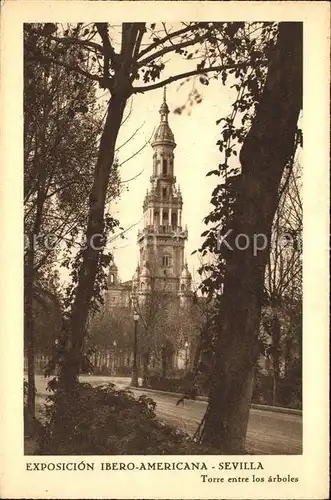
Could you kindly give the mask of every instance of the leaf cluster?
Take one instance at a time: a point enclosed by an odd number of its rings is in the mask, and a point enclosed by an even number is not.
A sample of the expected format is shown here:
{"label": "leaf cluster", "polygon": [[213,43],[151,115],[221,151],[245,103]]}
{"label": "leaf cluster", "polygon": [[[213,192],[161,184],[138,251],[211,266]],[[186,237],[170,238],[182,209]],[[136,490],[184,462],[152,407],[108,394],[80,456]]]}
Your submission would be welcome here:
{"label": "leaf cluster", "polygon": [[[223,42],[226,46],[225,57],[227,62],[238,62],[246,58],[251,61],[249,66],[242,66],[237,64],[237,68],[222,71],[222,83],[233,82],[231,86],[234,90],[234,98],[230,114],[217,120],[216,124],[221,126],[221,136],[217,143],[222,159],[216,168],[207,173],[207,176],[215,175],[221,179],[212,192],[211,201],[213,208],[203,221],[209,227],[201,234],[205,239],[199,251],[202,257],[213,253],[216,257],[214,264],[204,264],[198,272],[207,274],[201,285],[202,292],[208,295],[215,296],[221,291],[223,283],[226,264],[227,260],[230,256],[227,246],[221,243],[224,237],[232,227],[233,205],[240,191],[241,173],[241,166],[238,160],[240,150],[253,120],[266,77],[266,65],[260,61],[266,61],[275,44],[277,36],[277,25],[270,23],[254,23],[247,25],[243,23],[232,23],[223,27]],[[215,50],[211,51],[213,58]]]}
{"label": "leaf cluster", "polygon": [[152,454],[162,455],[171,454],[199,454],[204,449],[193,443],[189,436],[174,428],[159,421],[156,417],[155,411],[156,403],[150,398],[143,395],[136,399],[130,390],[117,390],[114,385],[108,384],[94,388],[88,384],[80,384],[76,392],[70,393],[62,391],[57,385],[55,380],[51,385],[52,392],[48,399],[47,417],[48,421],[45,431],[45,436],[37,453],[45,455],[107,455]]}

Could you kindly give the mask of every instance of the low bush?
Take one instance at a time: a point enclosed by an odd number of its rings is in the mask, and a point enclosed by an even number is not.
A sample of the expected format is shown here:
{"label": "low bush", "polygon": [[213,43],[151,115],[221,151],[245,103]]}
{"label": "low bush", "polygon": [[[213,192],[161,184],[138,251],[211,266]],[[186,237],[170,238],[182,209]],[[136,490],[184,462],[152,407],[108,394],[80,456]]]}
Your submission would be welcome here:
{"label": "low bush", "polygon": [[[301,375],[297,376],[293,376],[285,378],[280,378],[278,382],[277,395],[277,406],[281,406],[291,408],[302,409],[302,396]],[[255,378],[252,399],[252,403],[269,405],[273,405],[273,379],[271,374],[264,374],[260,372],[257,372]]]}
{"label": "low bush", "polygon": [[116,368],[115,375],[118,377],[131,377],[132,373],[132,367],[130,366],[118,366],[120,367]]}
{"label": "low bush", "polygon": [[[302,409],[301,377],[294,377],[285,379],[281,378],[278,385],[278,391],[277,406],[281,406],[298,409]],[[172,392],[183,394],[188,392],[192,386],[193,374],[190,372],[181,378],[167,378],[157,375],[149,376],[144,382],[144,387],[157,390]],[[254,386],[252,398],[252,403],[266,405],[273,405],[273,381],[271,375],[267,375],[257,372],[254,382]],[[204,387],[198,386],[197,394],[201,396],[208,396],[208,389],[207,385]]]}
{"label": "low bush", "polygon": [[[153,389],[157,390],[173,392],[184,394],[188,392],[192,388],[193,382],[193,372],[188,372],[184,377],[180,378],[167,378],[160,376],[151,376],[147,378],[144,382],[144,387]],[[198,395],[207,396],[208,394],[207,390],[205,390],[200,386],[198,389]]]}
{"label": "low bush", "polygon": [[[24,438],[38,438],[42,439],[44,435],[44,428],[40,421],[36,417],[29,414],[28,409],[28,400],[27,402],[28,394],[28,383],[25,379],[23,382],[24,406],[23,412],[24,422]],[[36,389],[35,392],[36,394]]]}
{"label": "low bush", "polygon": [[94,367],[88,372],[86,373],[90,373],[94,375],[99,375],[110,376],[114,375],[111,368],[106,366],[106,365],[101,366],[103,367]]}
{"label": "low bush", "polygon": [[155,409],[156,403],[150,398],[146,396],[140,396],[137,400],[130,390],[117,390],[113,384],[108,384],[96,387],[86,384],[79,384],[76,393],[65,392],[59,388],[53,387],[54,391],[48,398],[47,408],[48,422],[38,453],[46,455],[80,455],[163,454],[205,454],[209,451],[193,442],[190,436],[175,428],[161,422],[156,418]]}
{"label": "low bush", "polygon": [[[184,384],[183,379],[167,378],[157,375],[152,375],[147,378],[144,382],[144,387],[159,390],[173,392],[179,392],[177,393],[185,392],[187,384]],[[184,388],[185,385],[185,389]]]}

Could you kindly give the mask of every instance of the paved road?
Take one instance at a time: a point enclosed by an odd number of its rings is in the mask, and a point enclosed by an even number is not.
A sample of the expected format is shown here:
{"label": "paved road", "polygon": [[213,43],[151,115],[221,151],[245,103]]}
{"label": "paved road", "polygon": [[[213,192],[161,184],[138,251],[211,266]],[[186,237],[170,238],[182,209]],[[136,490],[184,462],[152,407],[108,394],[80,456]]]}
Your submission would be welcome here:
{"label": "paved road", "polygon": [[[274,455],[283,454],[302,454],[302,417],[299,415],[295,415],[257,409],[251,409],[248,427],[247,440],[247,452],[254,454],[266,454]],[[177,399],[169,395],[157,393],[146,392],[145,393],[157,402],[156,411],[159,418],[170,424],[177,426],[181,428],[190,434],[194,433],[206,410],[207,403],[202,401],[185,401],[184,405],[176,406]],[[128,386],[129,378],[117,378],[93,376],[83,376],[80,380],[96,385],[112,381],[120,388],[124,388]],[[46,389],[46,379],[41,376],[36,376],[37,395],[42,399],[47,394]],[[134,392],[137,396],[144,393],[144,389],[134,390]]]}

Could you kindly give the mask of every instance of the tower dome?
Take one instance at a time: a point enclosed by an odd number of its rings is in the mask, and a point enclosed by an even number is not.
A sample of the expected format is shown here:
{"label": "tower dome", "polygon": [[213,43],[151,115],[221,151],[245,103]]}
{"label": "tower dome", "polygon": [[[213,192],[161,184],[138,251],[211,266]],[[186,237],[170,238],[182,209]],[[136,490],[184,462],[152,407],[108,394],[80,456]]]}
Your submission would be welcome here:
{"label": "tower dome", "polygon": [[178,293],[180,299],[180,303],[183,307],[184,306],[188,304],[191,296],[191,273],[189,272],[187,263],[186,262],[180,276],[180,287]]}
{"label": "tower dome", "polygon": [[108,286],[110,285],[114,285],[118,284],[118,268],[114,261],[113,261],[109,268],[108,281]]}
{"label": "tower dome", "polygon": [[149,278],[151,277],[151,273],[148,267],[147,261],[144,261],[143,264],[142,269],[140,273],[140,277],[143,278]]}
{"label": "tower dome", "polygon": [[166,122],[161,122],[157,128],[155,133],[154,136],[152,145],[156,145],[159,143],[164,143],[164,142],[168,143],[175,144],[174,139],[174,135],[170,128],[169,124]]}
{"label": "tower dome", "polygon": [[185,263],[184,267],[181,274],[181,280],[191,280],[192,277],[190,272],[189,272],[187,263]]}
{"label": "tower dome", "polygon": [[174,135],[170,127],[168,122],[169,108],[166,101],[166,90],[164,87],[164,92],[163,101],[160,108],[159,112],[161,116],[161,121],[156,130],[153,139],[152,146],[155,146],[159,144],[163,144],[170,145],[174,148],[176,145],[174,139]]}
{"label": "tower dome", "polygon": [[151,285],[152,279],[150,270],[149,270],[147,261],[143,261],[142,267],[139,278],[139,292],[140,300],[145,300],[146,296],[150,294],[151,292]]}
{"label": "tower dome", "polygon": [[139,279],[139,273],[140,269],[139,268],[139,263],[136,269],[132,278],[132,281],[138,281]]}
{"label": "tower dome", "polygon": [[117,272],[118,270],[118,268],[116,264],[114,263],[113,262],[109,268],[110,271]]}
{"label": "tower dome", "polygon": [[132,278],[132,291],[135,293],[139,285],[139,271],[140,273],[139,263],[136,269]]}

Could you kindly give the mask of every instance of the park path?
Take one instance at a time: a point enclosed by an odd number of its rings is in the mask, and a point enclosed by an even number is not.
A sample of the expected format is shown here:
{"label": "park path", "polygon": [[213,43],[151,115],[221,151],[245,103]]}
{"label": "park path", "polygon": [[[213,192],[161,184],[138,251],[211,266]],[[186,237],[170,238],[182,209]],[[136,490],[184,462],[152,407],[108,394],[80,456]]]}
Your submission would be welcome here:
{"label": "park path", "polygon": [[[252,454],[271,455],[289,455],[302,453],[302,416],[252,408],[250,413],[247,436],[247,451]],[[192,435],[197,428],[206,410],[207,403],[203,401],[185,401],[184,405],[176,406],[177,398],[172,395],[164,394],[159,391],[145,391],[141,388],[132,390],[137,397],[144,393],[156,401],[156,414],[162,420],[183,430]],[[105,383],[112,382],[118,387],[123,389],[129,386],[130,378],[98,376],[91,376],[82,376],[81,381],[88,382],[95,386]],[[47,394],[46,388],[47,380],[42,376],[36,376],[37,396],[37,406],[40,417],[44,399]]]}

